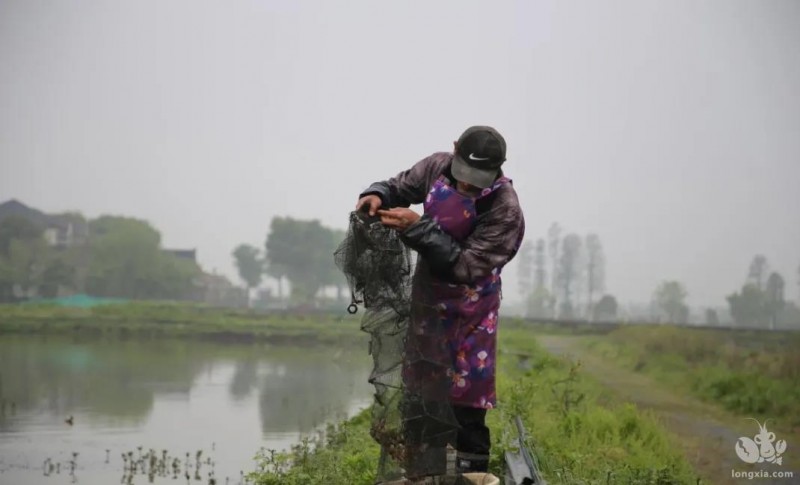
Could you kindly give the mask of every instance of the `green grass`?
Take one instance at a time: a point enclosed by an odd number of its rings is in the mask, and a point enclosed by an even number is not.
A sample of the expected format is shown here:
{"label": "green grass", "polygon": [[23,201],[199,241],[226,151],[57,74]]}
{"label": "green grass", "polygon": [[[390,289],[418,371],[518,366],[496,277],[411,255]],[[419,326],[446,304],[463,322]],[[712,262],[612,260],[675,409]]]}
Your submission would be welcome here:
{"label": "green grass", "polygon": [[589,340],[589,347],[596,352],[626,368],[650,375],[665,385],[688,393],[740,415],[762,419],[781,420],[783,426],[800,426],[800,356],[796,351],[800,342],[800,336],[781,334],[745,332],[723,333],[716,331],[661,326],[621,328],[604,337],[596,337]]}
{"label": "green grass", "polygon": [[[603,404],[601,386],[584,375],[578,366],[550,356],[537,343],[529,330],[509,322],[500,332],[502,353],[499,357],[500,366],[498,385],[500,401],[497,409],[489,413],[488,423],[492,431],[493,448],[490,468],[497,476],[503,476],[503,453],[511,444],[513,416],[520,415],[531,437],[529,446],[535,446],[543,472],[550,484],[627,484],[656,485],[697,483],[696,476],[666,432],[653,417],[628,404]],[[338,426],[331,427],[325,435],[304,442],[284,454],[266,450],[259,454],[259,470],[250,476],[258,485],[340,484],[371,485],[374,481],[379,449],[369,435],[369,410],[360,415]]]}
{"label": "green grass", "polygon": [[358,318],[343,316],[274,314],[268,315],[240,310],[222,309],[183,303],[137,302],[131,303],[96,306],[92,308],[73,308],[50,305],[0,305],[0,333],[30,333],[98,335],[113,337],[128,337],[151,338],[172,337],[226,340],[259,341],[275,343],[335,343],[339,345],[366,346],[367,335],[360,331]]}
{"label": "green grass", "polygon": [[328,425],[326,431],[312,438],[304,439],[287,452],[279,452],[275,450],[262,449],[255,458],[259,468],[248,476],[254,483],[260,485],[298,485],[325,484],[370,485],[374,483],[379,454],[379,448],[369,434],[371,419],[369,410],[365,410],[354,418],[337,424]]}

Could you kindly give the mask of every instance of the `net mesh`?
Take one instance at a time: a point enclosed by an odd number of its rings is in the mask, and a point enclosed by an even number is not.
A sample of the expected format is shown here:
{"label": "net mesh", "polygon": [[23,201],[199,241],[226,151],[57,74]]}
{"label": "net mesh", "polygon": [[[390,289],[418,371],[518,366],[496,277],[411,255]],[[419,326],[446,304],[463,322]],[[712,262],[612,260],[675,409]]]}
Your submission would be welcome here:
{"label": "net mesh", "polygon": [[457,424],[452,409],[447,400],[450,382],[448,371],[452,366],[437,306],[429,290],[429,272],[423,260],[418,260],[413,277],[411,252],[402,242],[395,231],[382,225],[377,217],[370,217],[362,212],[352,212],[345,239],[335,253],[336,264],[346,276],[352,295],[351,312],[360,304],[365,309],[360,328],[370,335],[370,351],[373,361],[373,367],[369,380],[375,389],[372,417],[371,435],[382,447],[377,473],[380,480],[389,480],[403,476],[410,478],[444,474],[446,465],[446,445],[455,443]]}

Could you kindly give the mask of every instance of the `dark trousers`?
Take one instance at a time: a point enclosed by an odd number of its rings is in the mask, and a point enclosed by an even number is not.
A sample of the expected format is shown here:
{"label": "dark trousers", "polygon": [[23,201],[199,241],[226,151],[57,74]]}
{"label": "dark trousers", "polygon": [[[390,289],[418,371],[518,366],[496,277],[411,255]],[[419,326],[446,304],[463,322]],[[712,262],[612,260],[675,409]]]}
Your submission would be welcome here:
{"label": "dark trousers", "polygon": [[488,472],[488,464],[491,445],[489,428],[485,425],[486,409],[458,406],[452,406],[459,427],[457,433],[457,466],[460,472]]}
{"label": "dark trousers", "polygon": [[443,474],[445,466],[445,446],[451,444],[457,450],[456,467],[460,473],[488,471],[488,463],[491,444],[489,428],[485,425],[486,409],[452,405],[443,402],[425,401],[406,406],[405,440],[410,453],[406,467],[411,476],[432,475]]}

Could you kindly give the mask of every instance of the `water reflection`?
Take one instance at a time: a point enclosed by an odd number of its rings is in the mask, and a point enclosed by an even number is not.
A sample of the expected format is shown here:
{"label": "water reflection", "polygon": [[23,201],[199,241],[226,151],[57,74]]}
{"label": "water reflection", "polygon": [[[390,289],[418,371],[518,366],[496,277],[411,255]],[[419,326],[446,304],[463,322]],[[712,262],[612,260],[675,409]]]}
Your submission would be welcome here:
{"label": "water reflection", "polygon": [[0,341],[0,481],[5,484],[12,476],[26,483],[40,483],[28,476],[16,476],[27,468],[40,471],[45,460],[66,466],[72,453],[81,453],[77,472],[82,473],[81,483],[108,483],[103,466],[117,474],[123,470],[122,454],[137,447],[158,450],[160,460],[165,450],[174,457],[203,448],[215,454],[217,476],[236,476],[253,468],[251,458],[261,446],[281,449],[329,419],[344,415],[369,401],[370,389],[366,381],[370,367],[366,352],[345,352],[329,348],[296,348],[170,340],[135,340],[69,339],[41,336],[4,336]]}

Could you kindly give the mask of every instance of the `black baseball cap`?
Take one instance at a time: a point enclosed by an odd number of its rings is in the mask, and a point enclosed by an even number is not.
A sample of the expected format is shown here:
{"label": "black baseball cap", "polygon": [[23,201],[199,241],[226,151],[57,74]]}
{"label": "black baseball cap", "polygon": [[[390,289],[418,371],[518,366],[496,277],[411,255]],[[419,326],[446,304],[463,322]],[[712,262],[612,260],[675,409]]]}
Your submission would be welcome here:
{"label": "black baseball cap", "polygon": [[457,180],[482,188],[490,187],[497,177],[501,166],[506,161],[506,143],[503,137],[494,128],[487,126],[473,126],[464,131],[456,143],[454,157],[451,168],[452,174]]}

